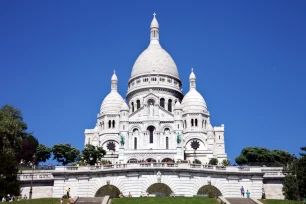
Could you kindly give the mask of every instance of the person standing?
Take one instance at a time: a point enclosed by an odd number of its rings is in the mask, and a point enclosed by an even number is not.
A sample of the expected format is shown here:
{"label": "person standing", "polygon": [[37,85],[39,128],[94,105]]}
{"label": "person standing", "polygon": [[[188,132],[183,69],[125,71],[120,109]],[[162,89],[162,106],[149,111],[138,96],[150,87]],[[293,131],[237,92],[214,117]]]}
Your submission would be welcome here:
{"label": "person standing", "polygon": [[247,194],[247,198],[250,198],[250,193],[247,189],[246,196]]}
{"label": "person standing", "polygon": [[265,191],[263,187],[262,190],[262,198],[260,199],[265,200],[266,198]]}
{"label": "person standing", "polygon": [[70,196],[70,188],[69,188],[65,191],[67,191],[67,198],[71,197]]}
{"label": "person standing", "polygon": [[244,194],[245,192],[243,187],[242,185],[240,189],[241,193],[241,195],[244,199]]}

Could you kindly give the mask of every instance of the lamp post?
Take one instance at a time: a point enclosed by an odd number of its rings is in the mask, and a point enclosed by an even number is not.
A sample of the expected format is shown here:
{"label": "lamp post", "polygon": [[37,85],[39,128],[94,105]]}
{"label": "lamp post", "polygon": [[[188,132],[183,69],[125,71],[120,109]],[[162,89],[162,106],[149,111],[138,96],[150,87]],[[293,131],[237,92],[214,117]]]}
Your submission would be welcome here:
{"label": "lamp post", "polygon": [[297,164],[296,166],[297,159],[294,153],[293,155],[294,169],[294,171],[296,179],[296,189],[297,193],[296,191],[297,199],[299,202],[300,200],[300,196],[298,182],[297,172],[296,168]]}
{"label": "lamp post", "polygon": [[32,190],[33,182],[34,169],[36,160],[36,156],[35,153],[32,157],[32,165],[33,163],[32,168],[32,174],[31,185],[29,195],[29,199],[32,199],[32,195],[33,191],[32,192],[33,188]]}

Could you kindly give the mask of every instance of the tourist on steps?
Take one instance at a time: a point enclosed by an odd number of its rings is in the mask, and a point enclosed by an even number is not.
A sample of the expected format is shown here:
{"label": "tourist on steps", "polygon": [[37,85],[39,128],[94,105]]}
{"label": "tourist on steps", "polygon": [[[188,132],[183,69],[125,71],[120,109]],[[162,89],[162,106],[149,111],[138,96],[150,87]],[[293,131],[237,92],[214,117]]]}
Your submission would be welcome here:
{"label": "tourist on steps", "polygon": [[247,198],[250,198],[250,193],[247,189],[246,196],[247,194]]}
{"label": "tourist on steps", "polygon": [[244,194],[245,192],[243,187],[242,185],[240,189],[241,193],[241,195],[244,199]]}

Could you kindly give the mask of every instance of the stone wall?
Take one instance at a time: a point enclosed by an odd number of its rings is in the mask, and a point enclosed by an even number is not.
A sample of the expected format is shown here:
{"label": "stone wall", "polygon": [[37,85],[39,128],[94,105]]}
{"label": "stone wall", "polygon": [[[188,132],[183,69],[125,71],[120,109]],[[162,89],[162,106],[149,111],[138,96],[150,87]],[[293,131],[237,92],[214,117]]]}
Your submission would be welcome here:
{"label": "stone wall", "polygon": [[265,181],[265,184],[263,185],[265,190],[267,200],[268,199],[283,199],[285,198],[282,192],[282,186],[283,188],[282,181],[280,180],[272,180],[268,181]]}
{"label": "stone wall", "polygon": [[[39,184],[33,186],[32,194],[32,198],[49,198],[53,197],[53,186],[39,186]],[[30,186],[22,186],[20,191],[22,196],[22,197],[26,194],[29,199]]]}

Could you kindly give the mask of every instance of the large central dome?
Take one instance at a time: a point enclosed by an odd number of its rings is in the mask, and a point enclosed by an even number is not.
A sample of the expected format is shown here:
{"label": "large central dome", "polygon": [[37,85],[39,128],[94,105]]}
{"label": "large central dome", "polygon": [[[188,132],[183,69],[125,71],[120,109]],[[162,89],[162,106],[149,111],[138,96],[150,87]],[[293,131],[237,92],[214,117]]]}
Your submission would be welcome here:
{"label": "large central dome", "polygon": [[148,74],[157,74],[155,73],[170,75],[179,78],[179,76],[177,68],[175,63],[171,56],[158,44],[150,44],[148,48],[142,52],[135,62],[132,70],[131,77],[134,77],[139,75]]}
{"label": "large central dome", "polygon": [[162,74],[169,75],[174,77],[179,78],[177,67],[174,61],[167,51],[164,50],[159,43],[159,25],[154,14],[154,17],[151,24],[151,37],[150,44],[147,49],[142,52],[135,62],[132,70],[131,77],[131,78],[142,75],[147,74]]}

